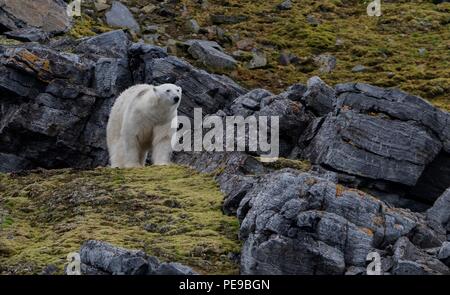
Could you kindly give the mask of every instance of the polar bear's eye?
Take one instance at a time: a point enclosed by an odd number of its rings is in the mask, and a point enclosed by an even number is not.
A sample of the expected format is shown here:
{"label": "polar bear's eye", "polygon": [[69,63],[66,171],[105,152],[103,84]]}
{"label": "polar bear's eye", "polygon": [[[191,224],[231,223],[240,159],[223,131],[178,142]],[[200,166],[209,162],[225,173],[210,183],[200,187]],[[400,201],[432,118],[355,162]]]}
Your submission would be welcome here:
{"label": "polar bear's eye", "polygon": [[170,93],[170,90],[166,90],[167,93]]}

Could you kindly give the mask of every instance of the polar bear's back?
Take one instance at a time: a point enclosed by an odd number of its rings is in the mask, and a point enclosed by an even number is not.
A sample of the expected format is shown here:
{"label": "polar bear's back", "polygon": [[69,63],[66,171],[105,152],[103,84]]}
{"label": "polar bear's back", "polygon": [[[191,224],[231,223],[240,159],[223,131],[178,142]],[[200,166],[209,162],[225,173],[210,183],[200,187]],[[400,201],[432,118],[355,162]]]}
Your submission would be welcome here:
{"label": "polar bear's back", "polygon": [[152,86],[147,84],[139,84],[129,88],[123,92],[116,100],[111,110],[110,115],[108,122],[107,129],[107,142],[109,149],[113,146],[120,137],[122,127],[124,118],[129,107],[142,91],[152,91]]}

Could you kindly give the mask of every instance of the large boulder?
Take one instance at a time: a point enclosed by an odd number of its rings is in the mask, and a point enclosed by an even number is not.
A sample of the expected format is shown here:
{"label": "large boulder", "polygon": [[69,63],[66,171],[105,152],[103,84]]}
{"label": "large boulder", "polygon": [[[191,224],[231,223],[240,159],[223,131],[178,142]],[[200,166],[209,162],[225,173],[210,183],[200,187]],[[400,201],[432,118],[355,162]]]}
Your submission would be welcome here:
{"label": "large boulder", "polygon": [[105,14],[107,24],[112,27],[122,28],[126,28],[138,33],[140,32],[140,27],[130,11],[126,6],[118,1],[113,1],[111,9]]}
{"label": "large boulder", "polygon": [[48,33],[53,34],[65,32],[71,28],[71,21],[66,11],[66,5],[64,1],[60,0],[0,0],[0,31],[21,29],[31,27],[38,28]]}
{"label": "large boulder", "polygon": [[[448,157],[449,139],[449,126],[450,115],[434,107],[422,99],[395,89],[386,89],[358,83],[338,84],[334,90],[337,96],[335,105],[331,112],[326,112],[333,106],[334,92],[322,86],[317,91],[308,91],[303,98],[307,106],[322,117],[316,119],[303,134],[299,142],[299,154],[315,163],[332,170],[364,180],[370,179],[374,182],[396,183],[410,187],[420,186],[422,192],[431,186],[429,175],[437,175]],[[450,180],[445,174],[432,179],[441,188],[450,186]],[[442,191],[422,194],[416,197],[429,203],[436,199]],[[433,166],[437,157],[443,157],[437,168],[426,169]]]}
{"label": "large boulder", "polygon": [[82,245],[80,251],[81,269],[83,274],[95,274],[130,275],[192,275],[196,274],[191,268],[179,263],[162,263],[155,257],[146,255],[143,251],[130,250],[114,246],[105,242],[93,240],[89,240]]}
{"label": "large boulder", "polygon": [[[241,221],[240,236],[244,241],[241,257],[241,273],[246,274],[342,274],[355,268],[365,267],[367,254],[374,251],[383,253],[385,271],[390,271],[392,265],[388,264],[389,249],[401,238],[407,236],[419,247],[427,248],[440,246],[446,238],[439,226],[435,231],[422,214],[412,213],[408,210],[390,208],[383,202],[361,191],[346,188],[324,178],[290,169],[284,169],[258,178],[255,185],[245,191],[237,213]],[[420,256],[425,265],[437,264],[434,272],[445,273],[449,270],[432,257],[424,254]],[[427,242],[422,238],[426,236]],[[418,250],[421,254],[424,250]]]}

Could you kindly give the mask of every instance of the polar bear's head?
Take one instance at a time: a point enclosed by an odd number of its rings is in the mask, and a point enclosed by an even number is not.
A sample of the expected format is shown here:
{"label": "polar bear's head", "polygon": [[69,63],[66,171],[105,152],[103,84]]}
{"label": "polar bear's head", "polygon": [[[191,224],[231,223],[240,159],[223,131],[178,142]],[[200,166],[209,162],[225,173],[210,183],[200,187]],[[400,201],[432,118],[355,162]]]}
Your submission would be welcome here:
{"label": "polar bear's head", "polygon": [[158,103],[159,103],[171,108],[177,108],[180,103],[182,94],[182,88],[177,86],[178,85],[170,84],[161,84],[163,85],[156,86],[155,85],[153,89],[155,94],[158,99]]}

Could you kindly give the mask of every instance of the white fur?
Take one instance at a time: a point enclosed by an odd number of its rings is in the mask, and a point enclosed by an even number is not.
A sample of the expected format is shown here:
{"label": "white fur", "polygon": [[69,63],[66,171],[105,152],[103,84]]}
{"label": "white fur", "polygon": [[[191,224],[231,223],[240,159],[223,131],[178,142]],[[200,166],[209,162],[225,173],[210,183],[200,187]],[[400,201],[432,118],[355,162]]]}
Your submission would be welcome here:
{"label": "white fur", "polygon": [[[177,117],[177,109],[179,105],[182,92],[181,88],[173,84],[167,84],[156,86],[142,84],[131,87],[123,92],[117,99],[111,111],[107,127],[107,142],[111,166],[121,168],[144,167],[148,153],[151,152],[153,164],[158,165],[170,164],[171,146],[171,139],[175,131],[171,127],[172,120]],[[175,97],[180,97],[177,103]]]}

